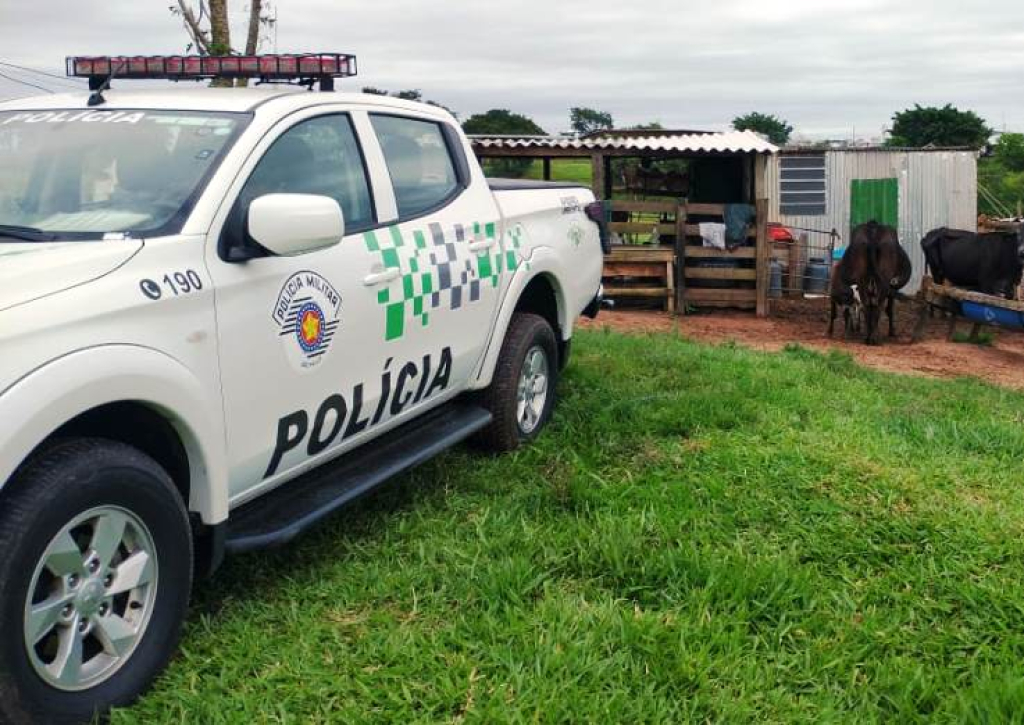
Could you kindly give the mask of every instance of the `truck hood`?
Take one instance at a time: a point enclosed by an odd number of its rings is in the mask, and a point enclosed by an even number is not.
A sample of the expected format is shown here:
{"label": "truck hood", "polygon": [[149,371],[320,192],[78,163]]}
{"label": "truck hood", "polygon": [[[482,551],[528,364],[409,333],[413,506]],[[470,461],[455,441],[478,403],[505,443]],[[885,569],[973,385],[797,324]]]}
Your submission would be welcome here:
{"label": "truck hood", "polygon": [[142,248],[142,240],[86,241],[39,243],[23,243],[4,240],[0,244],[0,312],[7,309],[94,281],[115,270],[126,262]]}

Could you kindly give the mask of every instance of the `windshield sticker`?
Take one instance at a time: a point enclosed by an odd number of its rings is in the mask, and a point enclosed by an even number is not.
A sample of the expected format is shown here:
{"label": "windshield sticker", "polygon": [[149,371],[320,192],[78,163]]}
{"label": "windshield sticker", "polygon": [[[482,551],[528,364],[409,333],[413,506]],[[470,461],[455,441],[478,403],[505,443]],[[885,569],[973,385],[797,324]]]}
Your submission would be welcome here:
{"label": "windshield sticker", "polygon": [[18,113],[1,121],[0,125],[6,125],[16,123],[32,124],[41,123],[98,123],[124,123],[137,124],[147,116],[145,112],[129,112],[89,111],[58,111]]}
{"label": "windshield sticker", "polygon": [[301,371],[308,371],[318,366],[323,360],[329,349],[340,322],[341,295],[324,277],[313,271],[303,271],[294,274],[285,281],[274,304],[271,316],[278,329],[287,356],[293,367]]}

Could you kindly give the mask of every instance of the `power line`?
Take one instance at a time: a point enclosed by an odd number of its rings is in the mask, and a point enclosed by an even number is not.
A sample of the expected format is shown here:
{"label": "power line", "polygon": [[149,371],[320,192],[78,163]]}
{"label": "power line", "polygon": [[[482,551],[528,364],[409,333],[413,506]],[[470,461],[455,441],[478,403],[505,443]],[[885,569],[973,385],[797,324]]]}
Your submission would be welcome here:
{"label": "power line", "polygon": [[51,94],[56,92],[52,90],[35,84],[30,82],[18,79],[0,72],[0,77],[16,83],[34,88]]}
{"label": "power line", "polygon": [[78,80],[69,77],[56,74],[0,60],[0,66],[5,66],[11,68],[44,76],[77,86],[79,86]]}

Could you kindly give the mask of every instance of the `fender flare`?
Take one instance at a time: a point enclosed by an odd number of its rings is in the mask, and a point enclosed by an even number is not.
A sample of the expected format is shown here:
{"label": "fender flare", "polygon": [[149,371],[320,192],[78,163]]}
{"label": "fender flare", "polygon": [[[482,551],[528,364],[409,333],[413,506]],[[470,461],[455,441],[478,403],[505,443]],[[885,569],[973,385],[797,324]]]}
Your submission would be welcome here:
{"label": "fender flare", "polygon": [[483,389],[490,385],[497,363],[499,354],[514,312],[526,287],[537,277],[546,277],[551,284],[555,294],[559,325],[563,341],[571,340],[575,316],[569,314],[564,292],[558,273],[564,262],[552,247],[537,247],[532,250],[531,256],[522,262],[514,274],[504,295],[492,329],[492,334],[487,344],[486,350],[478,366],[472,389]]}
{"label": "fender flare", "polygon": [[113,344],[79,350],[50,361],[29,373],[0,393],[0,419],[11,423],[9,434],[0,439],[0,491],[19,466],[36,448],[65,423],[86,412],[109,403],[129,401],[149,406],[164,417],[178,433],[189,460],[190,490],[189,510],[199,514],[205,524],[214,524],[226,519],[228,511],[226,458],[224,448],[223,414],[219,395],[214,395],[179,361],[152,348],[125,344]]}

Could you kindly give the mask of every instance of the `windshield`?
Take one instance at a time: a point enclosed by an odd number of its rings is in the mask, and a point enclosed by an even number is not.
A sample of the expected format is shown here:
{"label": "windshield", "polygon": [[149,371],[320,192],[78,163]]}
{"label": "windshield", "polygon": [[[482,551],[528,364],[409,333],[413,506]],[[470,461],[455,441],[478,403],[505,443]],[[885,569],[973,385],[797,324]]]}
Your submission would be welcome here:
{"label": "windshield", "polygon": [[148,111],[58,111],[0,112],[0,241],[7,230],[13,235],[28,230],[45,234],[47,238],[96,239],[108,234],[141,236],[177,232],[202,187],[249,116],[243,114]]}

